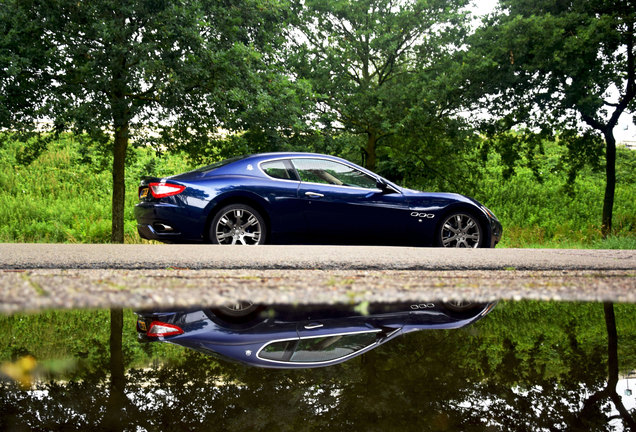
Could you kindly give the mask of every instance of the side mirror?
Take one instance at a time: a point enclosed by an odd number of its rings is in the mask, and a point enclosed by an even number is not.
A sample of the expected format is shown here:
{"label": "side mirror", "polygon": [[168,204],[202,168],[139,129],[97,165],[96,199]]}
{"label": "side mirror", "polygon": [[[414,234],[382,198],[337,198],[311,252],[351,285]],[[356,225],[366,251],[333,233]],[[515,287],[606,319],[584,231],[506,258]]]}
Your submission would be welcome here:
{"label": "side mirror", "polygon": [[384,194],[392,193],[396,193],[397,191],[385,181],[381,178],[377,178],[376,183],[377,188],[381,190]]}

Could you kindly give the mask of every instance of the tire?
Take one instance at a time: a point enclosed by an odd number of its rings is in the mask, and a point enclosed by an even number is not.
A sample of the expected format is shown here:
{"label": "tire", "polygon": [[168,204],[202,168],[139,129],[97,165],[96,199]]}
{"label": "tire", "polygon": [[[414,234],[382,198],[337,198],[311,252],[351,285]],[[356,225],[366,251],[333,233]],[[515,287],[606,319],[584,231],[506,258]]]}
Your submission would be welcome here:
{"label": "tire", "polygon": [[264,308],[262,305],[254,304],[249,301],[238,301],[236,304],[216,307],[211,309],[212,314],[219,318],[224,322],[232,324],[245,324],[254,320]]}
{"label": "tire", "polygon": [[438,229],[437,238],[438,244],[443,247],[472,248],[482,247],[484,240],[484,231],[478,219],[470,213],[466,212],[456,212],[448,215],[444,218]]}
{"label": "tire", "polygon": [[231,204],[220,209],[212,220],[209,231],[209,237],[211,242],[215,244],[232,244],[251,245],[264,244],[266,239],[266,226],[265,221],[258,211],[248,205],[240,204]]}
{"label": "tire", "polygon": [[458,300],[456,301],[451,301],[443,303],[444,307],[452,311],[458,312],[462,312],[477,308],[483,306],[472,302],[468,301],[462,301]]}
{"label": "tire", "polygon": [[465,301],[453,301],[449,302],[439,303],[445,310],[447,315],[459,319],[463,319],[476,317],[481,311],[483,311],[486,305],[485,303],[476,303]]}

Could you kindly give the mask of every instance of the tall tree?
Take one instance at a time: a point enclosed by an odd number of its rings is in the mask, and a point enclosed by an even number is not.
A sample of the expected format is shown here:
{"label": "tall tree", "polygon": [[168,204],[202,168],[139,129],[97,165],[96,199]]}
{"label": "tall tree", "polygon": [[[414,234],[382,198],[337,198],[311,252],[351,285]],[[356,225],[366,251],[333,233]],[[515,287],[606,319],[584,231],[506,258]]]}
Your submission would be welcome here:
{"label": "tall tree", "polygon": [[635,99],[636,94],[635,37],[636,6],[631,0],[567,1],[542,0],[538,1],[514,0],[502,0],[498,11],[483,22],[471,41],[471,67],[466,89],[472,89],[486,96],[482,101],[496,117],[505,118],[504,127],[520,124],[541,129],[546,134],[567,130],[570,138],[576,130],[581,138],[576,144],[580,147],[593,143],[592,136],[601,137],[605,144],[605,160],[606,183],[602,220],[603,233],[607,235],[611,231],[616,179],[616,142],[614,131],[621,115],[636,108]]}
{"label": "tall tree", "polygon": [[[0,108],[0,121],[4,120],[8,127],[18,127],[13,106],[26,107],[18,119],[52,119],[56,131],[70,129],[99,138],[111,146],[113,155],[112,226],[111,242],[124,242],[125,157],[131,137],[140,133],[160,136],[173,145],[208,142],[213,132],[220,127],[245,126],[244,112],[252,109],[273,111],[274,107],[263,107],[271,90],[267,83],[286,84],[268,66],[274,57],[271,47],[283,42],[281,31],[286,20],[287,8],[284,0],[171,1],[141,0],[48,0],[38,1],[8,0],[3,2],[0,16],[3,20],[0,47],[0,73],[10,79],[0,84],[0,102],[7,102],[6,109]],[[14,94],[25,95],[16,101],[11,99]],[[22,29],[26,22],[29,31]]]}
{"label": "tall tree", "polygon": [[403,132],[413,115],[425,111],[419,108],[424,105],[438,106],[438,113],[443,111],[441,100],[427,100],[426,86],[432,84],[422,80],[421,70],[435,69],[456,45],[464,31],[464,16],[459,12],[466,0],[422,0],[339,0],[328,2],[317,0],[306,0],[300,8],[300,33],[293,46],[294,54],[290,62],[296,75],[309,79],[317,96],[316,109],[319,121],[328,129],[347,132],[363,136],[365,141],[361,146],[365,156],[365,165],[372,170],[376,167],[377,149],[390,137]]}

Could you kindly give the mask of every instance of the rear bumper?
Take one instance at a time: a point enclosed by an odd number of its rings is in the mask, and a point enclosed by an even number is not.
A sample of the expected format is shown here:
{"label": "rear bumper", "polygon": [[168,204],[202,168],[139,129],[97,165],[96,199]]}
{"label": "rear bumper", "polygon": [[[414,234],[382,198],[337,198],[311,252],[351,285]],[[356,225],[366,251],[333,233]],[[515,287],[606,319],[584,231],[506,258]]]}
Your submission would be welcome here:
{"label": "rear bumper", "polygon": [[199,242],[203,241],[203,224],[198,219],[194,219],[186,214],[183,208],[172,204],[141,202],[135,206],[134,212],[137,223],[137,230],[140,236],[145,239],[169,242]]}
{"label": "rear bumper", "polygon": [[167,226],[164,224],[159,223],[151,224],[139,224],[138,222],[137,229],[138,233],[142,238],[150,240],[160,240],[158,241],[168,240],[171,238],[178,239],[182,236],[180,232],[167,231],[161,232],[156,229],[158,225]]}

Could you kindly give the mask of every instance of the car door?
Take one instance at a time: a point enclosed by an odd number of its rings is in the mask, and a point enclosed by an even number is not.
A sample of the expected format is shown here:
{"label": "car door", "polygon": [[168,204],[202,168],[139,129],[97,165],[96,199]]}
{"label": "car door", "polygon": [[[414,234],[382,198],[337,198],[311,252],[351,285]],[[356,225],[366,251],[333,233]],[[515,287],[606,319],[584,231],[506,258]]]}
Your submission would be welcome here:
{"label": "car door", "polygon": [[376,178],[350,165],[337,161],[312,157],[310,158],[293,158],[292,162],[301,181],[298,191],[298,198],[304,202],[303,211],[309,236],[315,241],[345,244],[400,244],[404,242],[405,229],[409,215],[408,206],[402,193],[395,191],[391,193],[384,192],[378,188]]}
{"label": "car door", "polygon": [[378,343],[382,334],[382,330],[366,323],[363,317],[351,317],[347,319],[325,320],[306,320],[298,323],[298,331],[299,339],[289,360],[298,363],[309,363],[318,364],[344,360],[369,349]]}
{"label": "car door", "polygon": [[288,159],[275,158],[261,162],[259,166],[262,172],[272,181],[259,190],[259,194],[267,199],[270,204],[269,214],[271,234],[270,240],[274,243],[295,243],[306,236],[306,222],[302,214],[305,203],[298,198],[298,187],[300,183],[296,172]]}

